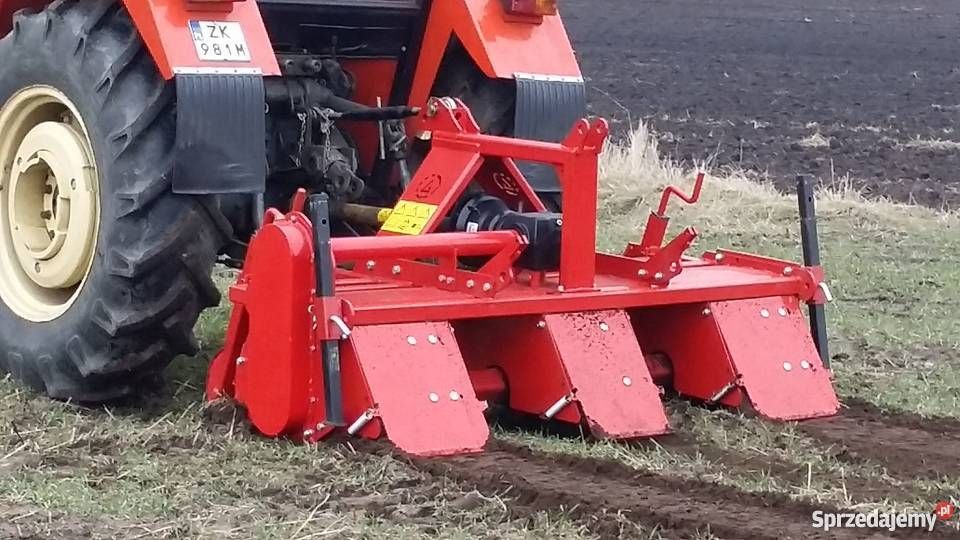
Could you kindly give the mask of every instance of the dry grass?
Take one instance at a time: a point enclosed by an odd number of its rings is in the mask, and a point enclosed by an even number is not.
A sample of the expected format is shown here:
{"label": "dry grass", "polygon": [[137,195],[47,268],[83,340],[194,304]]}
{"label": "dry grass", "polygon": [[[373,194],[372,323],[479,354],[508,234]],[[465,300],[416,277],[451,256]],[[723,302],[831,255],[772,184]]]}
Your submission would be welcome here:
{"label": "dry grass", "polygon": [[[96,538],[477,538],[589,538],[583,524],[559,511],[518,516],[508,493],[472,493],[470,488],[423,475],[396,459],[354,454],[349,446],[330,445],[308,448],[251,436],[235,418],[215,419],[200,406],[204,365],[221,343],[228,306],[206,312],[198,329],[204,352],[196,358],[178,360],[168,374],[168,384],[156,399],[110,409],[83,409],[32,395],[9,380],[0,380],[0,537],[32,534],[53,538],[91,537]],[[960,216],[883,201],[868,201],[842,186],[820,191],[819,206],[826,267],[837,299],[828,310],[837,360],[835,366],[839,391],[886,405],[931,414],[960,416],[960,318],[955,316],[960,309]],[[499,434],[547,451],[599,456],[663,474],[703,478],[749,490],[776,491],[811,500],[887,508],[922,504],[926,494],[960,489],[956,482],[899,484],[871,465],[852,467],[787,426],[780,426],[674,403],[670,405],[672,420],[683,434],[732,454],[781,461],[804,472],[745,470],[710,455],[678,453],[655,445],[646,448],[516,433]],[[711,175],[699,206],[671,208],[675,227],[694,223],[703,234],[699,242],[705,248],[722,246],[796,259],[800,256],[794,199],[738,173]],[[625,145],[609,147],[603,158],[600,215],[601,247],[614,251],[638,236],[647,214],[665,184],[691,185],[692,173],[658,157],[656,139],[641,127]],[[903,488],[903,496],[888,499],[848,490],[851,479]]]}
{"label": "dry grass", "polygon": [[935,138],[937,139],[926,139],[919,136],[902,144],[902,147],[913,149],[928,150],[936,152],[955,152],[960,150],[960,142]]}
{"label": "dry grass", "polygon": [[806,148],[826,148],[830,146],[830,139],[824,136],[820,132],[816,132],[798,141],[797,141],[800,146]]}

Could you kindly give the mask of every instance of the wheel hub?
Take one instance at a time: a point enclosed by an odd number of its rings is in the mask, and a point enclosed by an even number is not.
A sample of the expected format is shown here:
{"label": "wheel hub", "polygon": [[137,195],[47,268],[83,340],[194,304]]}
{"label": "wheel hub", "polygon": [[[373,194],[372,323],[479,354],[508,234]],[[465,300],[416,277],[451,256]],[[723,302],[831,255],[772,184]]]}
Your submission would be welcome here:
{"label": "wheel hub", "polygon": [[98,181],[95,161],[87,134],[72,103],[61,92],[49,87],[30,87],[15,94],[0,112],[0,164],[4,165],[0,179],[0,298],[21,317],[36,321],[52,320],[65,312],[75,299],[90,268],[95,254],[99,219]]}

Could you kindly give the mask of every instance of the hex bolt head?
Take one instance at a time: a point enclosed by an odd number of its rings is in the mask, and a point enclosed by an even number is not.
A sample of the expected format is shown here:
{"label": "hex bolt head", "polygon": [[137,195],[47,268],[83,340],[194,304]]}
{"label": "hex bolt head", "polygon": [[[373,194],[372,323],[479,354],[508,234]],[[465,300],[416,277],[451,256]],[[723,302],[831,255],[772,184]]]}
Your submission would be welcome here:
{"label": "hex bolt head", "polygon": [[702,315],[705,317],[709,317],[712,313],[711,309],[709,307],[702,309]]}
{"label": "hex bolt head", "polygon": [[599,325],[599,327],[602,332],[606,332],[609,331],[609,325],[605,322],[601,322]]}
{"label": "hex bolt head", "polygon": [[408,336],[407,339],[408,344],[412,346],[415,346],[417,343],[417,339],[413,336]]}
{"label": "hex bolt head", "polygon": [[542,329],[544,329],[546,326],[546,322],[542,320],[537,322],[537,328]]}
{"label": "hex bolt head", "polygon": [[455,278],[453,277],[447,277],[446,282],[447,285],[453,285],[455,282]]}
{"label": "hex bolt head", "polygon": [[804,360],[802,361],[801,361],[800,365],[802,369],[809,369],[811,368],[811,364],[808,361]]}
{"label": "hex bolt head", "polygon": [[471,289],[475,287],[475,281],[471,279],[466,282],[466,287],[469,289]]}
{"label": "hex bolt head", "polygon": [[235,362],[238,366],[243,364],[245,363],[247,359],[245,357],[241,356],[237,358]]}
{"label": "hex bolt head", "polygon": [[432,393],[429,393],[428,398],[431,402],[435,403],[439,402],[439,398],[440,399],[438,394],[434,392],[430,392]]}
{"label": "hex bolt head", "polygon": [[462,396],[461,396],[459,392],[453,390],[449,392],[449,397],[451,401],[456,401],[460,400]]}
{"label": "hex bolt head", "polygon": [[783,369],[788,372],[792,370],[793,368],[792,364],[789,362],[784,362],[783,365]]}
{"label": "hex bolt head", "polygon": [[395,275],[399,275],[401,272],[401,267],[398,265],[394,265],[392,268],[392,274]]}
{"label": "hex bolt head", "polygon": [[647,270],[643,269],[639,269],[641,270],[638,270],[637,275],[640,277],[646,277],[648,274]]}
{"label": "hex bolt head", "polygon": [[654,280],[659,281],[660,281],[664,278],[664,274],[661,272],[656,272],[654,275]]}
{"label": "hex bolt head", "polygon": [[440,341],[436,335],[431,334],[429,335],[428,335],[427,339],[430,344],[436,344]]}
{"label": "hex bolt head", "polygon": [[632,381],[631,377],[627,376],[623,376],[622,381],[623,385],[628,387],[632,385]]}
{"label": "hex bolt head", "polygon": [[482,289],[484,292],[488,292],[492,290],[493,287],[491,283],[484,283],[482,287]]}
{"label": "hex bolt head", "polygon": [[788,312],[786,308],[784,307],[780,307],[778,310],[778,314],[782,317],[786,317],[788,314]]}
{"label": "hex bolt head", "polygon": [[760,313],[761,317],[765,318],[769,318],[770,314],[769,310],[768,310],[765,308],[764,308],[760,310]]}
{"label": "hex bolt head", "polygon": [[368,260],[366,263],[366,267],[368,271],[372,270],[376,267],[376,262],[372,260]]}

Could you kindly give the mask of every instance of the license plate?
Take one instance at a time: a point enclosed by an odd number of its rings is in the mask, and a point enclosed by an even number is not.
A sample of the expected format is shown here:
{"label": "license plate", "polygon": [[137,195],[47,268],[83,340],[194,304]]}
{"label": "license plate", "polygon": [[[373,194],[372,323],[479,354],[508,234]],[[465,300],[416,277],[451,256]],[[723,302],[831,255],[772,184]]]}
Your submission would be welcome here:
{"label": "license plate", "polygon": [[240,24],[236,22],[208,21],[200,21],[190,20],[189,25],[198,58],[202,61],[220,61],[245,62],[250,61],[251,57]]}

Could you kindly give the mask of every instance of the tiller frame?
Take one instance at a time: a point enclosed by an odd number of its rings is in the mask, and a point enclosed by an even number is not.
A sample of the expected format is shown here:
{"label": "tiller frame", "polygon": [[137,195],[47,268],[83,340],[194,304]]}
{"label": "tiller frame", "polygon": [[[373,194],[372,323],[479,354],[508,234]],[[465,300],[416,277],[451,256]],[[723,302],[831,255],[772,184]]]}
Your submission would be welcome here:
{"label": "tiller frame", "polygon": [[[491,401],[547,419],[585,426],[596,437],[622,439],[660,435],[670,430],[660,396],[665,387],[697,401],[732,407],[748,406],[760,416],[783,421],[835,415],[839,404],[802,312],[802,303],[817,307],[817,325],[822,325],[822,304],[827,300],[822,268],[722,249],[695,257],[685,255],[698,233],[691,227],[664,244],[668,221],[666,211],[671,195],[693,204],[698,199],[705,176],[699,175],[692,196],[668,186],[658,209],[651,213],[640,243],[630,243],[621,255],[596,253],[598,158],[609,132],[605,120],[579,121],[561,144],[483,135],[466,106],[454,99],[432,99],[421,121],[419,138],[431,140],[431,150],[376,237],[331,238],[328,206],[324,196],[312,196],[308,218],[301,193],[287,215],[271,209],[249,248],[246,264],[229,293],[234,306],[224,348],[212,362],[207,385],[208,399],[232,398],[244,406],[254,427],[264,434],[317,442],[340,428],[350,435],[373,439],[385,436],[404,452],[421,456],[481,451],[490,436],[484,412]],[[516,265],[529,240],[516,231],[437,232],[470,185],[477,186],[519,211],[543,212],[544,206],[516,167],[515,159],[550,164],[556,169],[564,194],[559,271],[524,271]]]}

